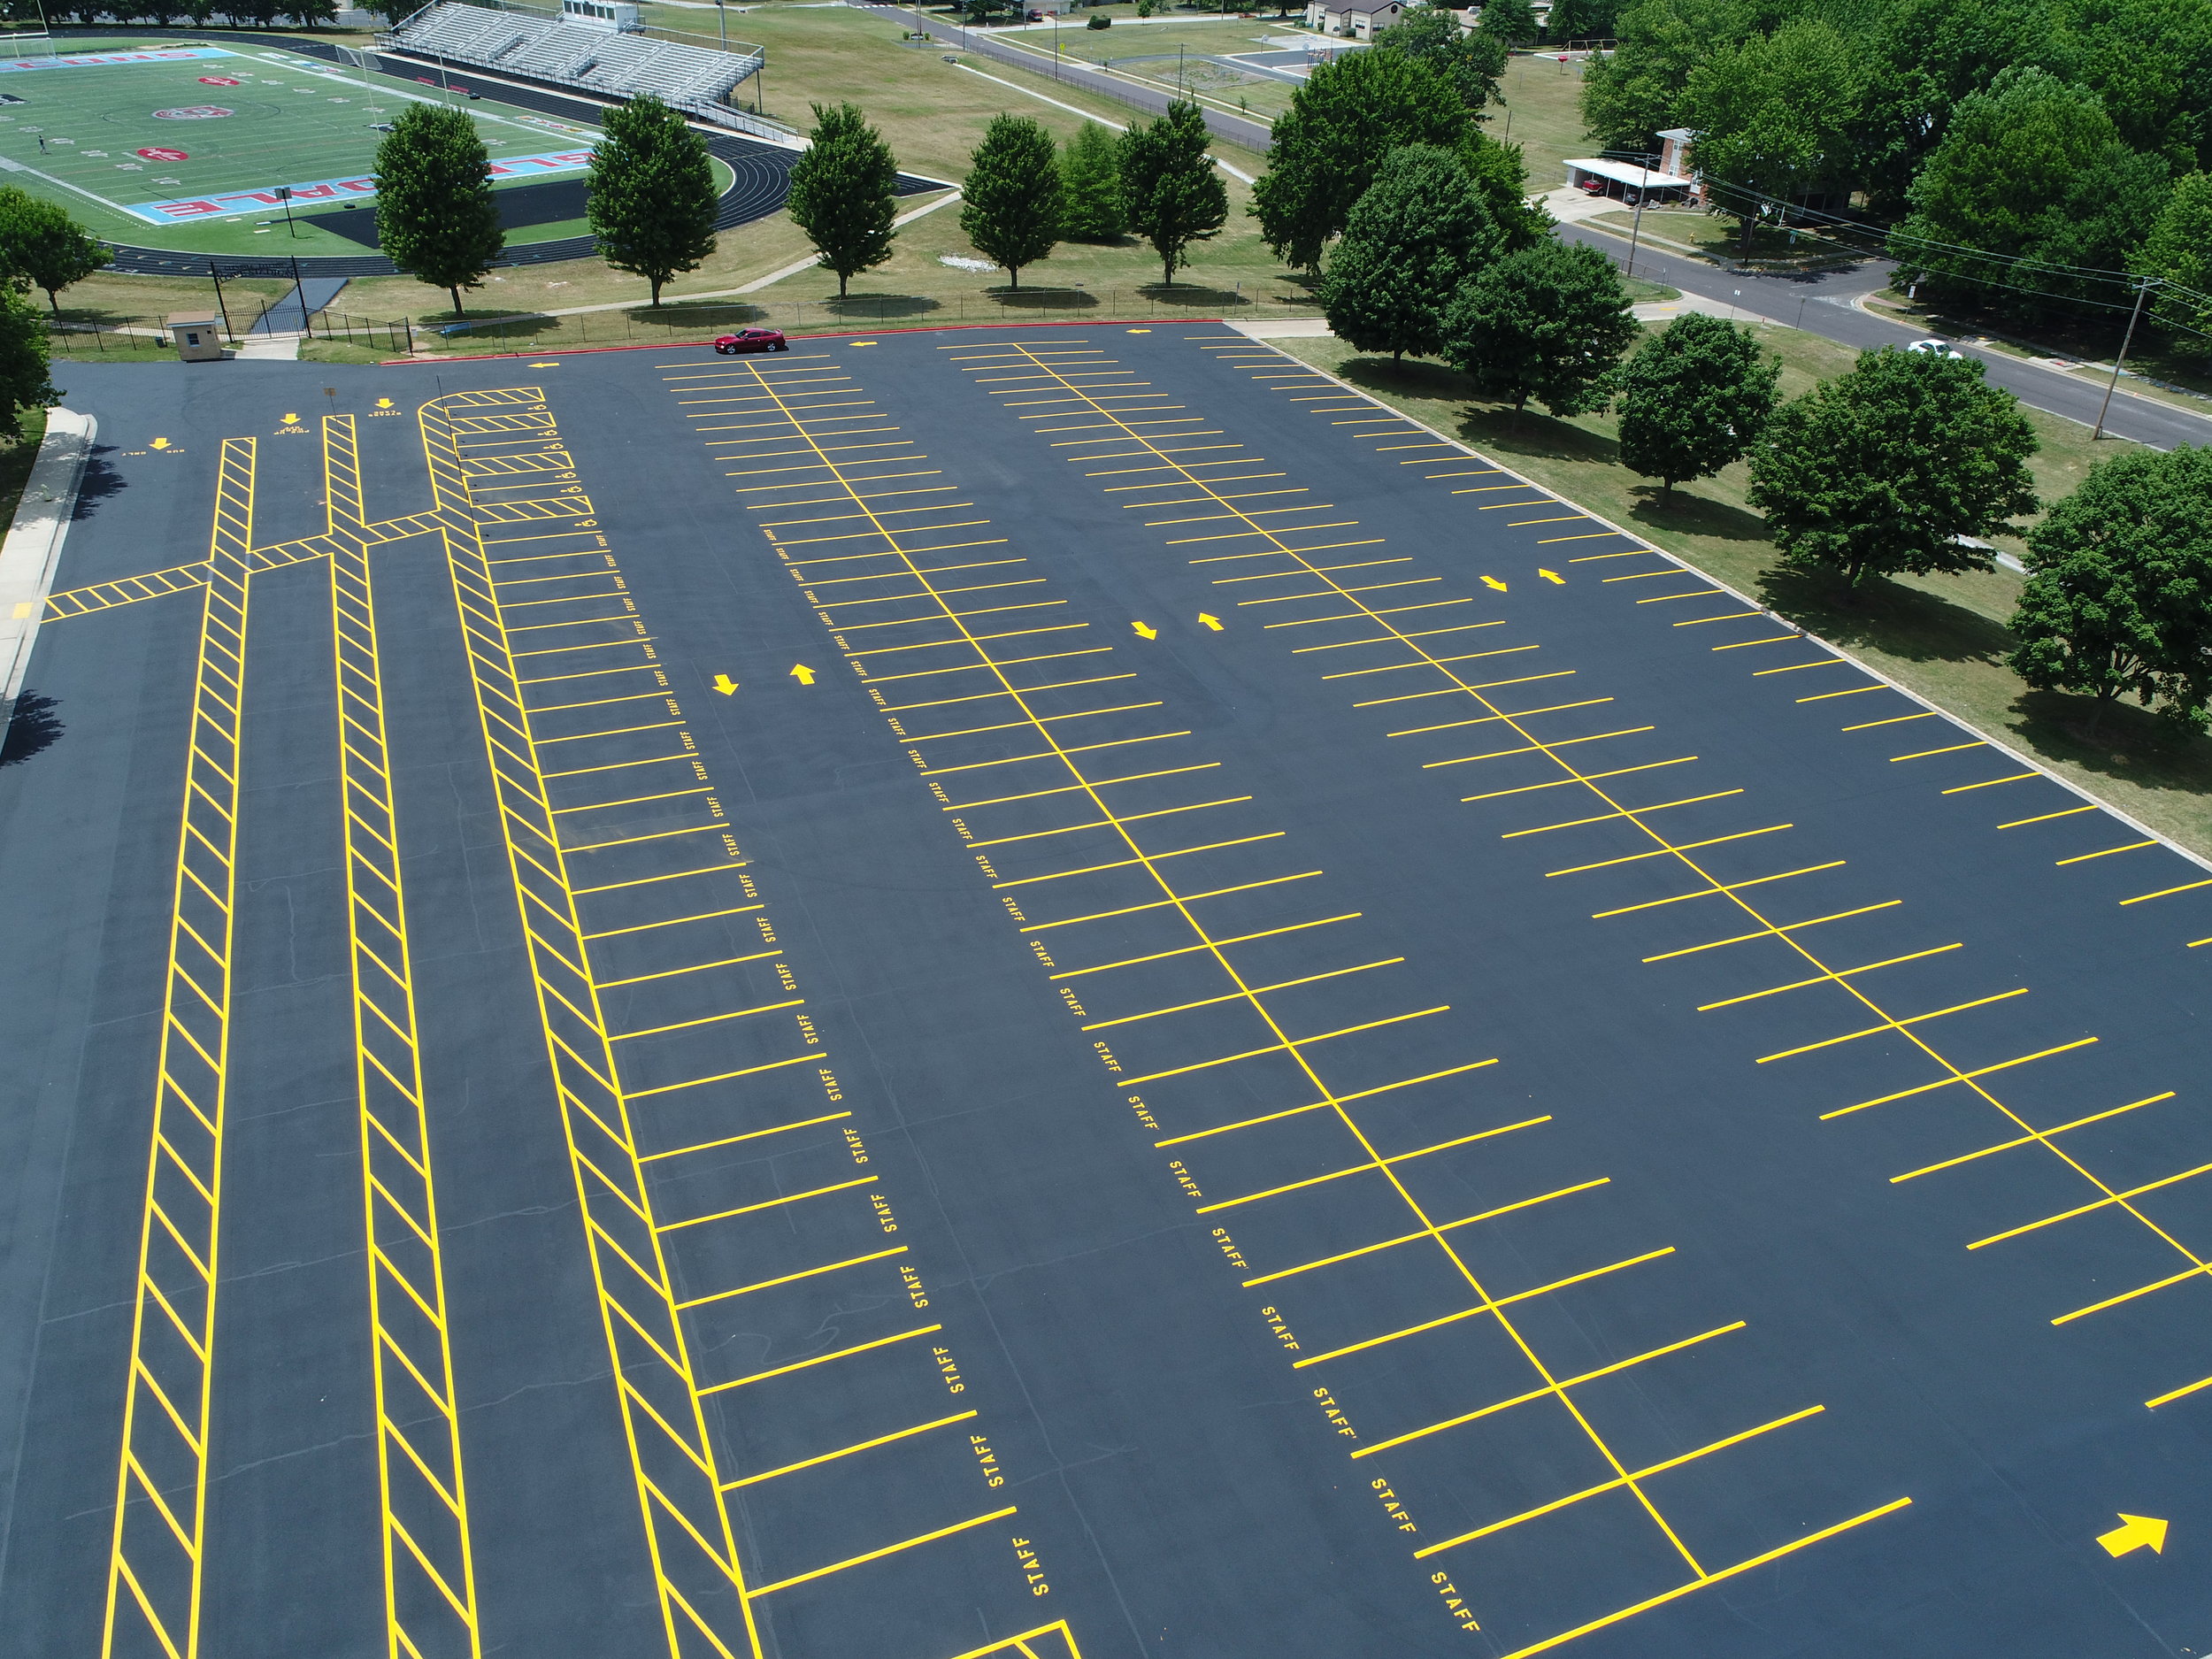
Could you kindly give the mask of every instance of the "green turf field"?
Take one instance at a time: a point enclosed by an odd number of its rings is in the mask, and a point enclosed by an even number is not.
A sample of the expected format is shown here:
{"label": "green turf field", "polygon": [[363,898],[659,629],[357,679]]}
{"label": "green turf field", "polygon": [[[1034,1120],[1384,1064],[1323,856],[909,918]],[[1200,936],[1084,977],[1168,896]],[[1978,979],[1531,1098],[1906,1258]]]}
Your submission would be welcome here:
{"label": "green turf field", "polygon": [[[39,41],[35,53],[1,60],[0,160],[7,181],[58,201],[104,239],[191,251],[258,254],[364,253],[364,246],[316,227],[317,211],[357,207],[373,198],[363,187],[380,132],[411,100],[442,101],[435,87],[357,73],[252,42],[180,37],[108,43],[68,40],[50,61]],[[495,164],[512,157],[518,174],[504,185],[576,175],[587,128],[485,101],[469,104]],[[280,185],[295,190],[292,227],[273,190]],[[555,227],[533,227],[511,234],[518,242],[559,233]],[[69,60],[128,55],[137,61],[70,65]],[[137,55],[188,50],[207,55],[164,59]]]}

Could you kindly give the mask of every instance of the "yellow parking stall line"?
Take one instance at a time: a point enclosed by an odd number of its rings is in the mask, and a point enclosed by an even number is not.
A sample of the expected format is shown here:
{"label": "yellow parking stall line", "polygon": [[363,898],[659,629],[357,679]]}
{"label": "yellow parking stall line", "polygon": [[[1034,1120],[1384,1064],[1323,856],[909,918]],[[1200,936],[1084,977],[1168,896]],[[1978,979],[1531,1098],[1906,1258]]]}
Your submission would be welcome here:
{"label": "yellow parking stall line", "polygon": [[[1608,530],[1594,533],[1585,533],[1573,535],[1539,539],[1539,546],[1589,539],[1604,539],[1609,537],[1625,535],[1624,532]],[[1622,554],[1595,557],[1626,557],[1633,554]],[[1579,558],[1570,562],[1586,562]]]}
{"label": "yellow parking stall line", "polygon": [[2120,853],[2153,847],[2161,844],[2154,839],[2146,839],[2140,841],[2055,861],[2055,867],[2062,867]]}
{"label": "yellow parking stall line", "polygon": [[1473,624],[1457,625],[1431,629],[1402,630],[1392,634],[1369,636],[1348,641],[1334,641],[1322,645],[1292,648],[1291,654],[1296,655],[1345,649],[1377,643],[1395,644],[1403,640],[1411,640],[1506,625],[1504,619],[1493,619]]}
{"label": "yellow parking stall line", "polygon": [[1969,1083],[1982,1077],[2097,1043],[2098,1038],[2088,1037],[1970,1071],[1956,1072],[1934,1082],[1822,1114],[1823,1122],[1897,1101],[1914,1097],[1960,1083]]}
{"label": "yellow parking stall line", "polygon": [[695,1152],[712,1149],[845,1118],[852,1115],[849,1110],[843,1110],[733,1135],[652,1154],[641,1155],[637,1161],[641,1164],[685,1156]]}
{"label": "yellow parking stall line", "polygon": [[[1740,1320],[1571,1377],[1557,1379],[1552,1387],[1531,1390],[1454,1417],[1363,1447],[1348,1454],[1353,1459],[1375,1455],[1550,1395],[1556,1392],[1622,1371],[1747,1327],[1747,1322]],[[1313,1365],[1367,1346],[1360,1344],[1331,1353],[1294,1362],[1294,1369]]]}
{"label": "yellow parking stall line", "polygon": [[2130,905],[2178,893],[2194,890],[2212,885],[2212,878],[2190,882],[2137,895],[2118,902],[2123,905]]}
{"label": "yellow parking stall line", "polygon": [[1203,1070],[1268,1053],[1283,1051],[1294,1052],[1301,1048],[1450,1010],[1448,1004],[1437,1006],[1300,1038],[1285,1037],[1281,1041],[1267,1047],[1125,1079],[1129,1087]]}
{"label": "yellow parking stall line", "polygon": [[[1529,520],[1509,522],[1506,527],[1523,527],[1538,525],[1571,521],[1588,518],[1590,515],[1584,513],[1575,514]],[[1681,623],[1674,626],[1686,626]]]}
{"label": "yellow parking stall line", "polygon": [[1693,850],[1794,828],[1793,824],[1785,823],[1759,829],[1734,833],[1693,842],[1662,848],[1546,872],[1546,879],[1667,856],[1675,852]]}
{"label": "yellow parking stall line", "polygon": [[1203,1215],[1363,1173],[1379,1172],[1409,1161],[1550,1121],[1550,1115],[1544,1116],[1459,1137],[1447,1141],[1379,1159],[1197,1208],[1194,1213]]}
{"label": "yellow parking stall line", "polygon": [[[588,852],[691,834],[718,832],[726,829],[726,824],[718,821],[681,828],[645,833],[596,842],[575,844],[563,843],[563,850],[572,852]],[[656,693],[657,697],[665,695]]]}
{"label": "yellow parking stall line", "polygon": [[2022,772],[1947,788],[1941,791],[1941,795],[1949,795],[1988,787],[2035,779],[2045,775],[2034,771]]}
{"label": "yellow parking stall line", "polygon": [[[946,803],[940,809],[944,811],[967,810],[985,806],[1045,797],[1071,792],[1082,786],[1057,786],[1002,797],[991,797],[964,803]],[[1095,787],[1102,787],[1218,768],[1222,762],[1205,762],[1162,771],[1095,780]]]}
{"label": "yellow parking stall line", "polygon": [[702,1394],[712,1394],[807,1369],[941,1331],[942,1325],[933,1324],[891,1336],[876,1339],[830,1353],[795,1362],[701,1389]]}
{"label": "yellow parking stall line", "polygon": [[1708,1011],[1817,985],[1829,984],[1855,974],[1943,954],[1963,948],[1962,941],[1888,958],[1853,968],[1831,970],[1815,977],[1801,979],[1699,1006],[1695,1011]]}
{"label": "yellow parking stall line", "polygon": [[[1155,1148],[1166,1148],[1316,1110],[1327,1110],[1333,1105],[1366,1099],[1499,1064],[1495,1058],[1489,1058],[1342,1094],[1240,1121],[1156,1141]],[[1552,1120],[1548,1114],[1520,1126]],[[1215,942],[1223,944],[1237,941],[1223,941]]]}
{"label": "yellow parking stall line", "polygon": [[2212,1266],[2199,1263],[2190,1268],[2065,1314],[2049,1321],[2055,1326],[2061,1325],[2186,1281],[2197,1276],[2212,1271]]}
{"label": "yellow parking stall line", "polygon": [[665,881],[733,872],[745,867],[746,860],[703,868],[642,878],[586,887],[576,887],[572,890],[579,896],[656,884]]}
{"label": "yellow parking stall line", "polygon": [[720,1292],[678,1302],[678,1309],[687,1310],[692,1308],[730,1300],[739,1296],[903,1254],[909,1247],[902,1245]]}
{"label": "yellow parking stall line", "polygon": [[2123,1204],[2134,1198],[2212,1171],[2212,1164],[2208,1164],[2119,1192],[2110,1194],[2094,1201],[1969,1243],[1966,1247],[1970,1251],[2002,1241],[2115,1204]]}
{"label": "yellow parking stall line", "polygon": [[626,1090],[628,1099],[641,1099],[755,1075],[797,1064],[812,1064],[826,1062],[829,1057],[826,1053],[812,1053],[654,1087]]}
{"label": "yellow parking stall line", "polygon": [[[934,777],[1053,758],[1048,752],[1035,753],[999,757],[992,760],[918,769],[918,776]],[[1094,744],[1069,746],[1067,753],[1088,752],[1190,736],[1192,733],[1188,730],[1151,734],[1136,738],[1104,741]]]}
{"label": "yellow parking stall line", "polygon": [[784,1002],[747,1009],[723,1010],[714,1014],[634,1032],[609,1033],[609,1042],[617,1042],[717,1023],[804,1005],[805,998],[795,998]]}
{"label": "yellow parking stall line", "polygon": [[1138,813],[1124,813],[1110,818],[1102,818],[1037,832],[967,841],[964,845],[976,849],[1004,845],[1107,826],[1116,823],[1131,823],[1226,805],[1249,803],[1253,796],[1231,797]]}
{"label": "yellow parking stall line", "polygon": [[[1534,643],[1441,657],[1425,657],[1420,660],[1381,665],[1325,674],[1320,677],[1325,681],[1412,669],[1438,667],[1443,664],[1482,659],[1501,655],[1525,653],[1541,648]],[[1471,626],[1491,626],[1479,623]]]}
{"label": "yellow parking stall line", "polygon": [[1655,726],[1634,728],[1623,728],[1605,733],[1563,739],[1555,739],[1541,744],[1530,744],[1506,749],[1423,764],[1421,769],[1429,770],[1529,753],[1546,752],[1625,735],[1640,734],[1657,730]]}
{"label": "yellow parking stall line", "polygon": [[[1804,636],[1797,632],[1715,646],[1709,649],[1716,652],[1752,648],[1771,643],[1804,641]],[[1840,658],[1829,658],[1811,663],[1791,665],[1794,668],[1830,665],[1841,662]],[[1792,672],[1789,668],[1773,672]]]}
{"label": "yellow parking stall line", "polygon": [[[1463,804],[1499,798],[1581,782],[1640,772],[1696,762],[1700,757],[1689,756],[1618,769],[1595,774],[1574,775],[1550,782],[1488,792],[1462,798]],[[1742,793],[1737,790],[1694,799],[1718,799],[1728,794]],[[1626,816],[1622,811],[1606,817]],[[1532,833],[1537,831],[1524,831],[1511,833]],[[1638,812],[1658,809],[1636,809]],[[1598,819],[1586,819],[1578,822],[1594,822]],[[1686,801],[1674,804],[1690,804]],[[1546,828],[1566,826],[1555,826]]]}
{"label": "yellow parking stall line", "polygon": [[[1058,970],[1050,977],[1055,979],[1079,977],[1232,945],[1362,918],[1362,912],[1351,912],[1212,941],[1210,945],[1181,947],[1134,957],[1075,969]],[[1321,874],[1317,871],[1300,876],[1271,879],[1268,881],[1218,890],[1213,893],[1184,895],[1187,902],[1226,893],[1242,891],[1250,887],[1264,886]],[[1102,914],[1118,915],[1128,912],[1116,911]],[[1039,931],[1035,925],[1025,931]]]}
{"label": "yellow parking stall line", "polygon": [[572,777],[680,760],[689,760],[695,757],[691,751],[680,751],[672,754],[542,774],[549,780]]}
{"label": "yellow parking stall line", "polygon": [[1893,1185],[2021,1147],[2042,1143],[2049,1137],[2177,1097],[2175,1091],[2168,1090],[2136,1102],[2081,1118],[2047,1129],[2036,1130],[2007,1141],[1890,1178]]}
{"label": "yellow parking stall line", "polygon": [[729,1491],[770,1480],[802,1470],[834,1461],[864,1451],[912,1437],[949,1425],[977,1418],[979,1412],[970,1409],[858,1443],[761,1473],[726,1483],[722,1489]]}
{"label": "yellow parking stall line", "polygon": [[1817,694],[1795,699],[1800,703],[1864,694],[1869,692],[1893,689],[1884,682],[1873,682],[1868,684],[1842,690]]}
{"label": "yellow parking stall line", "polygon": [[[1086,1032],[1125,1025],[1234,1000],[1241,993],[1233,993],[1084,1025],[1079,1029]],[[1250,987],[1250,994],[1256,995],[1348,975],[1383,966],[1403,964],[1407,958],[1394,957],[1317,973],[1261,987]]]}
{"label": "yellow parking stall line", "polygon": [[[1102,646],[1094,648],[1081,648],[1012,659],[986,659],[972,664],[962,664],[887,674],[868,673],[860,677],[859,684],[878,685],[908,679],[1031,664],[1086,655],[1108,654],[1114,648]],[[849,657],[870,657],[887,653],[864,649],[846,652]]]}
{"label": "yellow parking stall line", "polygon": [[2019,988],[1915,1016],[1889,1019],[1883,1024],[1787,1050],[1759,1057],[1755,1063],[1761,1064],[1893,1030],[1902,1033],[1910,1026],[1952,1014],[2027,995],[2028,987]]}
{"label": "yellow parking stall line", "polygon": [[1687,1463],[1718,1450],[1823,1413],[1825,1408],[1816,1404],[1641,1469],[1415,1551],[1415,1559],[1425,1559],[1477,1539],[1500,1532],[1604,1493],[1617,1490],[1632,1482]]}
{"label": "yellow parking stall line", "polygon": [[1901,1497],[1724,1569],[1701,1574],[1690,1581],[1601,1617],[1502,1655],[1502,1659],[1529,1659],[1692,1594],[1710,1585],[1720,1583],[1751,1571],[1909,1506],[1912,1499]]}
{"label": "yellow parking stall line", "polygon": [[2001,830],[2062,818],[2100,810],[2096,803],[2086,805],[2047,813],[2000,824],[1996,827]]}
{"label": "yellow parking stall line", "polygon": [[845,1181],[705,1215],[657,1225],[655,1232],[664,1234],[736,1217],[777,1208],[837,1192],[877,1184],[873,1176],[864,1176]]}
{"label": "yellow parking stall line", "polygon": [[1010,1506],[928,1533],[747,1592],[748,1598],[757,1598],[799,1584],[853,1568],[951,1535],[1017,1514],[1018,1506]]}
{"label": "yellow parking stall line", "polygon": [[1692,626],[1699,626],[1714,621],[1755,618],[1763,618],[1767,614],[1763,611],[1755,610],[1742,612],[1724,613],[1710,617],[1688,619],[1670,625],[1677,628]]}
{"label": "yellow parking stall line", "polygon": [[1986,746],[1980,741],[1977,741],[1906,754],[1891,757],[1891,764],[1915,759],[1977,749]]}
{"label": "yellow parking stall line", "polygon": [[1740,890],[1802,875],[1842,867],[1848,861],[1834,860],[1826,863],[1732,883],[1716,883],[1706,888],[1594,914],[1591,919],[1601,919],[1704,897],[1732,894]]}
{"label": "yellow parking stall line", "polygon": [[1856,724],[1839,729],[1842,732],[1847,733],[1876,728],[1893,724],[1908,723],[1931,718],[1941,718],[1933,710],[1924,710],[1919,712]]}
{"label": "yellow parking stall line", "polygon": [[[1682,598],[1701,596],[1712,596],[1725,591],[1716,587],[1672,594],[1663,595],[1635,600],[1634,604],[1644,605],[1657,603],[1665,603]],[[1640,580],[1640,575],[1605,579],[1609,581]],[[1666,575],[1676,573],[1671,571],[1641,573],[1645,575]]]}
{"label": "yellow parking stall line", "polygon": [[[539,739],[538,745],[541,749],[560,743],[571,742],[615,735],[631,734],[638,732],[683,726],[686,723],[683,719],[679,718],[626,727]],[[640,694],[641,696],[650,696],[656,694]]]}
{"label": "yellow parking stall line", "polygon": [[[1249,1288],[1388,1249],[1609,1184],[1610,1177],[1603,1177],[1525,1199],[1453,1221],[1443,1223],[1241,1281],[1242,1287]],[[1555,1290],[1565,1285],[1671,1253],[1672,1246],[1659,1251],[1509,1297],[1484,1301],[1483,1305],[1453,1317],[1461,1318]],[[1386,1341],[1408,1332],[1377,1340]]]}

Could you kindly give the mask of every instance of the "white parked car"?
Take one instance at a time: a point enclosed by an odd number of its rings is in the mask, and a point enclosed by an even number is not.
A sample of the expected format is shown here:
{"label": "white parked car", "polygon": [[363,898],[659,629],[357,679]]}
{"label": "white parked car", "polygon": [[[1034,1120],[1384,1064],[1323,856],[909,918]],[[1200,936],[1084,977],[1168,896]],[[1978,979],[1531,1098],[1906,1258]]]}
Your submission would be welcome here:
{"label": "white parked car", "polygon": [[1939,339],[1930,338],[1913,342],[1906,348],[1909,351],[1947,358],[1962,358],[1963,354],[1952,348],[1948,342]]}

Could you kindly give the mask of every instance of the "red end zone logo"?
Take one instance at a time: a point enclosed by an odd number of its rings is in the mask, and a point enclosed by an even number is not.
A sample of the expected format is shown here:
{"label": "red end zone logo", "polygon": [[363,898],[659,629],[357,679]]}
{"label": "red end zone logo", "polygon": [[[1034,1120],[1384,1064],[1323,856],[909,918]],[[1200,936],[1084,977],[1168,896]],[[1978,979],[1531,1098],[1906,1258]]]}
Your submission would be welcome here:
{"label": "red end zone logo", "polygon": [[211,105],[196,105],[154,111],[152,114],[155,119],[201,119],[227,118],[235,114],[232,109]]}
{"label": "red end zone logo", "polygon": [[179,150],[165,148],[142,148],[134,152],[144,159],[163,162],[182,162],[189,159],[188,153]]}
{"label": "red end zone logo", "polygon": [[217,76],[204,76],[196,78],[201,83],[212,86],[233,87],[242,84],[238,79]]}

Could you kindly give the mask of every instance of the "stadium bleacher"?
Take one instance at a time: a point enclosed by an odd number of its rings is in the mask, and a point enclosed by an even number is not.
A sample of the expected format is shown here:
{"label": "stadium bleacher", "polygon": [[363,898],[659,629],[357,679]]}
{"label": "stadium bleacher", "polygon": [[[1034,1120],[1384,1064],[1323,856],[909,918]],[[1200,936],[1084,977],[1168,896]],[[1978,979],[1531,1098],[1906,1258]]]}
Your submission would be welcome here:
{"label": "stadium bleacher", "polygon": [[457,0],[444,0],[417,13],[380,40],[389,50],[572,86],[588,92],[621,97],[650,93],[677,109],[726,111],[728,93],[764,65],[762,52],[727,52],[653,39],[644,35],[583,28],[531,13],[494,10]]}

